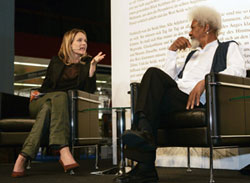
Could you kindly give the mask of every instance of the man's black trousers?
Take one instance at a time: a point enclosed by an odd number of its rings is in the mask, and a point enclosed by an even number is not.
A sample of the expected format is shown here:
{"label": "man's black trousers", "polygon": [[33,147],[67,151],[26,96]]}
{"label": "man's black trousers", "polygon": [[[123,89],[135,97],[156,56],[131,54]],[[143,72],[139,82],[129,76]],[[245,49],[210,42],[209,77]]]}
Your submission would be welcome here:
{"label": "man's black trousers", "polygon": [[[135,110],[135,119],[139,120],[139,114],[142,112],[145,116],[153,130],[153,134],[156,139],[156,130],[158,129],[161,117],[161,116],[165,116],[173,112],[184,110],[186,109],[187,99],[188,101],[188,95],[180,90],[179,89],[176,82],[167,74],[160,69],[151,67],[145,73],[141,81],[137,98]],[[135,121],[135,124],[139,122]]]}

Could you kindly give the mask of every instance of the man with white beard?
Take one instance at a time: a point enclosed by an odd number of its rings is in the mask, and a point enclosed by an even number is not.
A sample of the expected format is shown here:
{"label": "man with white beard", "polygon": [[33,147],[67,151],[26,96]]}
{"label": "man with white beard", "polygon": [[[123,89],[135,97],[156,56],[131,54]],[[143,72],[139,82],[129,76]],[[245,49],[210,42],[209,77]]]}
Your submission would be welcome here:
{"label": "man with white beard", "polygon": [[[126,131],[122,137],[123,142],[126,146],[142,152],[146,152],[148,158],[142,158],[143,154],[139,157],[128,157],[139,163],[130,171],[115,178],[114,181],[118,183],[147,183],[158,182],[158,175],[154,163],[156,155],[156,149],[157,129],[161,120],[160,116],[169,114],[173,112],[192,109],[196,107],[205,107],[205,78],[206,74],[213,72],[245,77],[246,73],[245,62],[238,45],[235,41],[220,42],[217,37],[221,27],[221,15],[212,8],[202,6],[194,8],[189,15],[191,22],[191,29],[189,34],[191,42],[187,38],[181,37],[175,40],[169,48],[167,55],[166,65],[164,71],[157,68],[149,68],[145,73],[141,81],[135,108],[135,115],[132,129]],[[195,50],[191,51],[186,58],[184,66],[180,68],[177,67],[176,59],[177,55],[176,51],[180,50],[184,50],[187,48],[195,48]]]}

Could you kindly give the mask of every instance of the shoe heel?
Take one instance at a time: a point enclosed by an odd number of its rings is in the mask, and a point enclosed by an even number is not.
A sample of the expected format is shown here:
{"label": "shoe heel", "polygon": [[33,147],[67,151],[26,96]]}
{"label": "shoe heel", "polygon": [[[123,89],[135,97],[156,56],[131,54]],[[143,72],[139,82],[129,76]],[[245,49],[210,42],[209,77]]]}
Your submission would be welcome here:
{"label": "shoe heel", "polygon": [[[65,173],[69,172],[68,171],[72,172],[70,171],[73,170],[79,167],[79,164],[78,163],[74,163],[69,165],[64,165],[64,164],[60,158],[59,161],[59,162],[63,168]],[[71,175],[75,173],[70,173]]]}

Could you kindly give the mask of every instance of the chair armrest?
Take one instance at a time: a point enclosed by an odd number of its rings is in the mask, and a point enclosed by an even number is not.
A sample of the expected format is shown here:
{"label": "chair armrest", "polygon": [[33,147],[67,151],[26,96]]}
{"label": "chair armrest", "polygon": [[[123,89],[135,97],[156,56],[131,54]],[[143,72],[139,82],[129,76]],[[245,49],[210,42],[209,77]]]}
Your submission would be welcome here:
{"label": "chair armrest", "polygon": [[101,102],[99,100],[99,96],[94,94],[88,93],[83,91],[77,90],[77,92],[78,100],[85,101],[95,104],[101,104]]}
{"label": "chair armrest", "polygon": [[79,90],[69,90],[68,92],[68,96],[69,95],[71,99],[70,100],[72,99],[85,101],[96,104],[100,104],[102,103],[98,100],[99,96],[97,95],[86,92]]}
{"label": "chair armrest", "polygon": [[[250,78],[246,77],[233,76],[231,75],[216,73],[211,73],[206,76],[206,81],[208,78],[209,82],[214,82],[213,84],[219,85],[232,84],[232,86],[235,85],[235,87],[249,88],[250,82]],[[244,86],[239,86],[240,85],[246,85]],[[236,86],[237,84],[238,86]]]}
{"label": "chair armrest", "polygon": [[4,93],[0,93],[0,118],[29,118],[29,98],[15,95],[11,94]]}

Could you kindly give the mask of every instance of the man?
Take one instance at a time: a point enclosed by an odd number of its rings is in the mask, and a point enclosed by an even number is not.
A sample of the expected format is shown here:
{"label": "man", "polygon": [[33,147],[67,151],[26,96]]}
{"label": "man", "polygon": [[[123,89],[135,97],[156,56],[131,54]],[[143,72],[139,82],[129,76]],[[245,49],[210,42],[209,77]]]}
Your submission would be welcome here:
{"label": "man", "polygon": [[[191,39],[191,44],[187,38],[181,37],[173,42],[168,51],[166,65],[164,72],[156,68],[149,68],[144,75],[141,82],[135,109],[135,116],[134,123],[136,127],[125,132],[122,138],[125,145],[132,148],[152,154],[150,159],[142,160],[136,157],[132,158],[139,163],[129,172],[114,179],[117,183],[150,183],[158,181],[158,175],[154,164],[156,151],[156,147],[155,142],[157,138],[156,131],[159,125],[159,117],[162,114],[168,114],[176,111],[192,109],[196,107],[204,107],[205,103],[205,75],[211,72],[218,72],[232,75],[245,77],[246,73],[245,62],[239,48],[237,43],[232,41],[220,43],[217,38],[221,25],[221,19],[220,14],[213,9],[208,7],[197,7],[190,12],[191,28],[189,35]],[[184,50],[187,48],[197,48],[187,56],[184,66],[180,69],[176,68],[176,50]]]}

